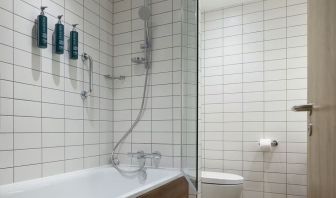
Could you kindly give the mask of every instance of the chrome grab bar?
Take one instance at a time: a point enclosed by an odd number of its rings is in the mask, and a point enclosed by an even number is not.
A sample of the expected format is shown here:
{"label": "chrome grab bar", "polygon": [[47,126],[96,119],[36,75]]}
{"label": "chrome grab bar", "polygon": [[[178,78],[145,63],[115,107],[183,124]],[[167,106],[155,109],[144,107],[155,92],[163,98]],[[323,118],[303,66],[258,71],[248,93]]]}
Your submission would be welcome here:
{"label": "chrome grab bar", "polygon": [[91,56],[84,52],[81,56],[82,57],[82,61],[84,62],[88,60],[89,60],[89,91],[82,90],[84,91],[81,92],[81,96],[84,101],[93,90],[93,60]]}

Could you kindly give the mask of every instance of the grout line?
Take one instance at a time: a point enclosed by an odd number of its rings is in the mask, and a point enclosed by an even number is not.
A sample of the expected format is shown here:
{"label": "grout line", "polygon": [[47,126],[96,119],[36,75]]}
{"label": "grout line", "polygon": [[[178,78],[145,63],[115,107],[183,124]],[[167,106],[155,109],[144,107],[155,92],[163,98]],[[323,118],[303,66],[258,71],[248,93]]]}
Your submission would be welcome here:
{"label": "grout line", "polygon": [[[82,168],[84,168],[85,149],[85,138],[84,134],[85,128],[84,118],[85,114],[85,100],[83,100],[82,103],[82,131],[82,139],[83,137],[82,143],[83,147],[82,156]],[[85,63],[82,61],[81,60],[83,71],[83,77],[82,90],[85,90],[85,82],[84,84],[85,78]],[[85,23],[83,23],[83,44],[84,44],[86,40],[85,33],[86,35],[85,28]],[[85,0],[83,0],[83,19],[85,19]],[[83,47],[83,52],[85,52],[85,47]],[[88,72],[87,70],[86,72]],[[89,75],[91,75],[90,73]],[[93,79],[92,80],[93,82]]]}
{"label": "grout line", "polygon": [[[66,163],[67,159],[66,154],[66,107],[65,103],[66,99],[66,93],[65,89],[66,90],[65,76],[64,74],[63,80],[64,78],[63,93],[63,99],[64,105],[63,109],[64,113],[63,116],[64,114],[63,123],[63,137],[64,135],[63,140],[64,148],[63,146],[64,151],[63,162],[63,170],[62,170],[64,174],[66,171]],[[64,64],[63,73],[65,74],[66,70]],[[65,2],[65,0],[64,0],[64,4]],[[80,45],[79,43],[78,45]]]}
{"label": "grout line", "polygon": [[[115,95],[113,91],[112,94],[112,124],[113,122],[112,129],[112,148],[113,150],[116,141],[115,138],[115,122],[114,118],[115,116],[114,110],[115,112]],[[115,65],[114,55],[115,51],[113,48],[112,53],[112,58],[113,56],[112,63],[112,75],[115,75],[115,68],[114,63]],[[114,0],[110,3],[112,3],[112,24],[114,24],[115,14],[114,12],[115,0]],[[112,44],[114,47],[115,42],[113,41],[115,40],[114,29],[112,25],[113,30],[112,28],[113,35],[112,33]],[[116,82],[112,81],[112,89],[115,90],[115,83]],[[112,155],[112,150],[111,153]]]}
{"label": "grout line", "polygon": [[[43,127],[42,123],[43,111],[43,102],[42,104],[43,98],[42,100],[43,94],[43,89],[41,85],[40,89],[41,93],[40,101],[41,99],[40,106],[41,109],[40,114],[40,119],[41,125],[40,123],[41,137],[41,148],[39,148],[41,151],[41,177],[45,176],[43,174],[43,168],[44,160],[43,155],[44,151],[43,144]],[[42,69],[42,62],[41,61],[39,66],[41,71]],[[42,86],[43,77],[41,74],[41,84]],[[39,54],[43,54],[41,52],[41,49],[39,49]],[[43,0],[41,0],[41,4],[40,4],[42,7]],[[37,28],[37,26],[35,23],[35,28]],[[34,41],[37,41],[37,37],[36,40]]]}
{"label": "grout line", "polygon": [[[250,35],[260,33],[264,32],[262,31],[254,31],[256,32],[251,32],[243,34],[235,34],[229,35],[224,37],[226,37],[230,38],[245,35]],[[301,23],[296,25],[288,26],[289,28],[306,27],[307,27],[307,23]],[[277,28],[268,29],[265,31],[273,31],[280,30],[285,28],[287,27],[281,27]],[[213,40],[220,38],[221,37],[211,37],[209,38],[204,38],[204,41],[208,41]],[[216,30],[204,31],[204,34],[211,32],[221,30],[219,29],[214,29]],[[256,42],[244,42],[244,44],[254,43]],[[307,36],[307,34],[303,34],[301,35],[297,35],[300,36]],[[295,36],[291,36],[288,38],[297,37]],[[268,39],[270,40],[266,40],[266,41],[273,40],[275,39]],[[229,46],[235,46],[233,45],[226,45]]]}
{"label": "grout line", "polygon": [[[134,65],[131,61],[131,78],[130,82],[132,87],[131,90],[131,102],[130,107],[131,105],[130,118],[130,124],[129,128],[134,122],[133,117],[133,87],[134,75],[133,73]],[[130,138],[131,143],[130,144],[130,152],[133,152],[133,131],[132,131],[127,138]],[[133,36],[132,21],[134,20],[131,20],[130,23],[130,32],[132,32],[130,36],[132,38],[130,39],[131,41],[133,40]],[[133,45],[130,46],[131,52],[131,59],[134,56],[133,51]],[[134,165],[134,161],[132,157],[130,160],[131,163],[129,164]],[[132,0],[130,3],[132,9]],[[130,17],[133,18],[133,16]],[[115,49],[115,46],[114,47]]]}
{"label": "grout line", "polygon": [[[99,110],[99,116],[98,114],[99,119],[98,126],[98,157],[98,166],[101,166],[101,120],[101,111]],[[103,19],[102,16],[101,5],[101,1],[97,2],[99,7],[99,55],[101,52],[101,41],[100,37],[101,33],[101,20]],[[99,96],[101,95],[100,85],[99,88],[98,86]],[[101,81],[101,75],[99,75],[99,85]],[[101,104],[101,102],[99,98],[99,108],[100,110]],[[100,65],[99,66],[99,73],[102,73]],[[100,55],[99,57],[99,63],[100,61]]]}
{"label": "grout line", "polygon": [[[28,51],[24,49],[18,48],[13,45],[14,46],[8,46],[10,45],[0,43],[0,46],[6,46],[12,48],[14,48],[14,50],[13,54],[15,54],[14,52],[17,50],[25,53],[29,53],[29,55],[32,55],[37,56],[40,58],[42,58],[51,61],[57,62],[63,64],[66,66],[73,67],[77,69],[84,70],[88,71],[88,69],[82,68],[75,66],[69,64],[65,62],[61,62],[49,57],[46,57],[40,54],[35,53]],[[14,64],[14,66],[18,66],[24,68],[28,68],[32,70],[37,71],[55,76],[62,76],[60,75],[54,74],[46,72],[41,69],[37,69],[21,65]],[[102,65],[107,66],[105,67],[110,67],[110,66],[100,62],[96,60],[95,61]],[[8,62],[1,60],[0,62],[4,63],[13,64],[13,63]],[[94,74],[99,75],[101,75],[102,74],[96,73],[94,70]],[[49,47],[52,48],[53,46],[49,44]],[[77,81],[81,81],[83,80],[79,80]],[[66,77],[69,78],[70,80],[70,77]],[[104,54],[104,52],[101,53]],[[83,43],[78,43],[81,44]],[[63,75],[65,75],[64,73]]]}
{"label": "grout line", "polygon": [[[151,89],[150,95],[151,101],[150,105],[151,119],[150,117],[151,126],[150,124],[151,128],[150,131],[151,135],[150,139],[151,145],[150,143],[151,148],[151,152],[155,152],[153,150],[153,105],[152,101],[153,97],[152,93],[153,93],[152,79],[153,75],[152,71],[153,71],[151,67],[150,77],[150,79],[148,85],[149,87],[150,85],[150,91]],[[151,33],[150,35],[153,43],[153,33],[152,35],[153,29],[152,21],[152,17],[151,15],[150,22],[150,27]],[[147,1],[147,3],[152,9],[152,0],[146,0],[144,0],[146,4],[146,1]],[[151,65],[152,67],[153,63],[152,54],[151,57]],[[153,50],[151,50],[151,54],[153,53]]]}
{"label": "grout line", "polygon": [[[174,116],[174,109],[175,111],[174,104],[174,97],[171,97],[171,106],[172,110],[171,115],[173,119]],[[175,133],[174,128],[174,121],[171,122],[172,128],[172,134],[171,138],[172,144],[174,144],[174,137]],[[176,160],[174,156],[175,156],[174,150],[175,150],[173,145],[172,147],[172,156],[173,154],[172,161],[172,167],[175,167],[175,160]],[[175,48],[173,41],[173,36],[171,36],[172,38],[171,40],[172,52],[171,52],[173,56],[172,58],[174,58],[174,46]],[[172,71],[171,76],[171,82],[174,82],[174,74]],[[172,84],[172,91],[171,95],[174,91],[174,87]],[[174,13],[172,10],[172,20],[174,17]],[[172,25],[172,32],[174,32],[174,25]],[[171,4],[173,8],[173,1],[171,1]],[[172,67],[173,65],[175,63],[172,63]],[[181,80],[182,82],[182,77]],[[181,146],[182,147],[182,143]],[[182,150],[182,148],[180,149]],[[181,74],[182,76],[182,73]]]}
{"label": "grout line", "polygon": [[[287,96],[288,88],[288,63],[287,65],[288,59],[288,53],[286,53],[286,87],[286,91],[285,96],[286,94],[286,99],[285,104],[286,102],[286,108],[288,105],[288,94]],[[288,2],[289,1],[285,0],[286,2],[286,36],[286,45],[285,43],[287,50],[288,48],[288,14]],[[285,150],[286,152],[286,160],[285,158],[286,164],[286,194],[289,194],[288,189],[288,171],[287,154],[288,156],[287,149],[287,145]],[[286,146],[288,142],[288,126],[287,128],[288,121],[287,110],[286,113],[285,117],[286,123],[286,135],[285,133],[286,141]]]}
{"label": "grout line", "polygon": [[[265,0],[263,0],[263,35],[263,99],[262,104],[263,102],[263,106],[262,108],[264,112],[265,110],[265,88],[266,90],[265,83],[265,54],[266,50],[265,43],[265,32],[268,31],[268,30],[265,31]],[[264,191],[265,185],[265,152],[262,153],[263,159],[263,181],[262,179],[263,185],[263,190],[261,191]],[[263,138],[265,138],[265,111],[263,114],[263,128],[262,130],[263,134]],[[264,197],[265,197],[264,193],[263,196]]]}
{"label": "grout line", "polygon": [[[225,151],[225,146],[226,145],[222,144],[222,148],[221,148],[223,153],[222,154],[223,159],[222,160],[222,172],[225,172],[225,154],[224,149]],[[221,126],[223,130],[221,137],[223,142],[225,138],[224,136],[225,134],[224,135],[225,129],[224,131],[225,119],[223,114],[222,119],[222,126]],[[221,59],[222,65],[225,65],[225,47],[223,50],[223,55]],[[227,29],[223,29],[222,32],[222,38],[221,38],[223,43],[225,43],[225,30]],[[204,43],[204,55],[203,59],[206,60],[206,52],[205,41]],[[206,33],[206,26],[204,23],[204,36]],[[223,77],[226,77],[222,75],[222,83],[224,83],[225,78]],[[223,105],[225,101],[224,99],[224,95],[223,95],[222,99],[222,103]],[[221,14],[224,19],[224,11],[221,11]],[[223,112],[225,112],[225,108],[224,105],[222,106]],[[206,118],[204,113],[204,123],[206,123]],[[222,67],[222,71],[224,74],[224,67]],[[225,92],[225,89],[223,85],[223,93]],[[206,78],[204,77],[204,82]],[[204,71],[204,76],[205,76],[205,72]],[[205,93],[204,95],[206,95]]]}
{"label": "grout line", "polygon": [[[12,133],[13,143],[12,141],[13,147],[13,162],[12,160],[13,166],[13,170],[12,181],[14,184],[15,180],[15,167],[14,169],[15,161],[15,151],[14,153],[15,145],[15,137],[14,133],[15,129],[15,120],[14,115],[15,111],[14,100],[13,101],[13,114],[12,118],[13,120],[12,127],[13,131]],[[13,54],[12,58],[13,64],[12,62],[13,72],[13,82],[15,78],[14,69],[15,56],[14,51],[14,31],[12,31],[13,41],[12,45]],[[14,30],[14,13],[12,16],[13,23],[12,24]],[[14,11],[15,5],[14,0],[13,2],[12,0],[12,5]],[[13,84],[13,98],[14,96],[15,91],[14,88],[14,82]]]}
{"label": "grout line", "polygon": [[[245,155],[244,148],[244,143],[243,145],[244,140],[245,128],[243,122],[244,124],[244,102],[245,104],[244,97],[244,82],[245,84],[247,83],[243,81],[243,85],[241,90],[242,98],[242,107],[241,105],[242,111],[241,109],[242,117],[241,116],[242,124],[242,140],[241,138],[242,144],[242,175],[244,178],[244,164],[245,160],[244,159]],[[243,46],[244,41],[244,37],[242,36],[242,47],[241,51],[242,57],[242,62],[244,62],[244,46]],[[241,67],[242,67],[242,79],[244,79],[244,73],[245,75],[244,68],[244,63],[243,63]],[[242,16],[244,16],[244,3],[242,6],[242,10],[241,15]],[[242,27],[242,35],[244,34],[244,25]],[[242,24],[244,24],[244,18],[245,17],[242,17]],[[224,72],[223,73],[224,75]],[[224,99],[224,96],[223,97]]]}

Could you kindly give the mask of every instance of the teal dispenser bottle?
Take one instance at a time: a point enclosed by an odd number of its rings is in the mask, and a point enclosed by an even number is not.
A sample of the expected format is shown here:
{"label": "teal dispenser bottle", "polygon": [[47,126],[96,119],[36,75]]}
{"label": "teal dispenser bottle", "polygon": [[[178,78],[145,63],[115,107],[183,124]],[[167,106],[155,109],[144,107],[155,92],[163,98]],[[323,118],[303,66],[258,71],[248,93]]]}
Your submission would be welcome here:
{"label": "teal dispenser bottle", "polygon": [[40,48],[47,48],[48,42],[47,44],[48,29],[47,18],[45,15],[44,11],[47,7],[46,6],[42,6],[41,8],[41,12],[39,16],[37,17],[37,21],[36,34],[37,46]]}
{"label": "teal dispenser bottle", "polygon": [[79,24],[73,24],[73,29],[70,33],[70,50],[69,48],[70,59],[77,60],[78,58],[78,32],[76,30],[76,26]]}
{"label": "teal dispenser bottle", "polygon": [[55,42],[54,40],[55,49],[55,53],[58,54],[63,54],[64,52],[64,26],[61,21],[61,19],[63,15],[59,15],[58,18],[59,20],[57,24],[55,24],[55,31],[54,36]]}

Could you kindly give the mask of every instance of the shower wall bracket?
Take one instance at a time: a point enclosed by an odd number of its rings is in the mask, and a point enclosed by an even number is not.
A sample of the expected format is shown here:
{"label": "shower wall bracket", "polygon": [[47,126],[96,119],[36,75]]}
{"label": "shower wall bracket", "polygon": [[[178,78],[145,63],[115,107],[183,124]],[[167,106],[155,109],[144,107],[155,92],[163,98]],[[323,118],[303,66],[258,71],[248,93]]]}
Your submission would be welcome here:
{"label": "shower wall bracket", "polygon": [[134,57],[131,59],[132,63],[138,64],[142,64],[146,63],[146,59],[143,57]]}
{"label": "shower wall bracket", "polygon": [[107,74],[108,75],[104,75],[104,77],[109,79],[116,80],[125,80],[126,78],[126,76],[122,76],[121,74],[121,76],[117,76],[117,77]]}

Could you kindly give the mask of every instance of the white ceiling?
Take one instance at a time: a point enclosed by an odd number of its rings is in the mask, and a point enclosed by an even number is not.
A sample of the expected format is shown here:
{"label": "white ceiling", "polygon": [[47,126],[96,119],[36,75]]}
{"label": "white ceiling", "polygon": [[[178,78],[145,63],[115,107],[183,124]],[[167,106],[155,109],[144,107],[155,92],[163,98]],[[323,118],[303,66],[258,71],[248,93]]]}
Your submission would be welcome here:
{"label": "white ceiling", "polygon": [[245,3],[249,3],[257,0],[200,0],[200,8],[202,12],[205,11],[216,10],[221,8],[234,6],[236,5],[240,5],[244,2]]}

